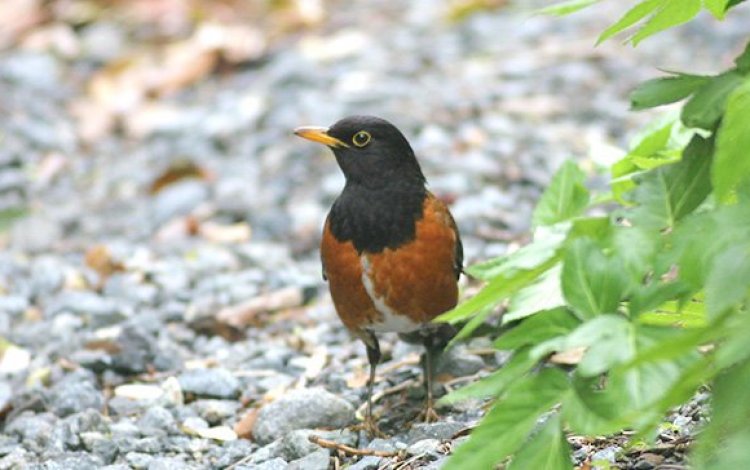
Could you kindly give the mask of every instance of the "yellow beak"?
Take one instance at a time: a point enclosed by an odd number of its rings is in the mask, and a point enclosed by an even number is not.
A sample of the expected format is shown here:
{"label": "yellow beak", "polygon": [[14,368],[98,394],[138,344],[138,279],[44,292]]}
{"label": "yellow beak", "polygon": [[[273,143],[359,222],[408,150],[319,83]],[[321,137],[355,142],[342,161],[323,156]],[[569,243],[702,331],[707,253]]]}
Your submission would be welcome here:
{"label": "yellow beak", "polygon": [[295,135],[316,142],[320,143],[333,148],[349,147],[349,145],[338,139],[329,135],[328,132],[328,128],[322,127],[306,126],[297,128],[294,131]]}

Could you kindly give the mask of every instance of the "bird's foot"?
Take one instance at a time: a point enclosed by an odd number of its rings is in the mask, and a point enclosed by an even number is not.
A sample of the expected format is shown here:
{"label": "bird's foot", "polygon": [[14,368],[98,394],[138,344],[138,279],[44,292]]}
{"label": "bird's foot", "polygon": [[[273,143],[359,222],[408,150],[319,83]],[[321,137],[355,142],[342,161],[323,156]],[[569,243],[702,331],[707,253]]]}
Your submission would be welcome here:
{"label": "bird's foot", "polygon": [[436,422],[440,420],[440,415],[436,412],[432,403],[428,403],[420,413],[417,417],[416,421],[427,423],[432,423]]}
{"label": "bird's foot", "polygon": [[387,438],[387,435],[380,430],[375,419],[369,416],[364,419],[364,421],[351,427],[352,431],[363,431],[367,432],[370,438]]}

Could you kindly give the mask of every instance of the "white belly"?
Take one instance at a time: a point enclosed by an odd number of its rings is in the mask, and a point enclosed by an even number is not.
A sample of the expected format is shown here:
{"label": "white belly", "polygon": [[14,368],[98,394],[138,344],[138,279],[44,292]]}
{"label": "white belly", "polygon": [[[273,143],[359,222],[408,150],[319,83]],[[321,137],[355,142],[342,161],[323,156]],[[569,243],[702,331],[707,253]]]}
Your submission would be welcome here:
{"label": "white belly", "polygon": [[370,274],[371,267],[366,255],[360,257],[362,268],[362,282],[368,295],[372,301],[376,309],[382,316],[382,321],[368,325],[367,329],[376,332],[390,332],[405,333],[414,331],[420,328],[422,324],[412,321],[407,315],[402,315],[394,311],[385,303],[384,299],[376,295],[375,289]]}

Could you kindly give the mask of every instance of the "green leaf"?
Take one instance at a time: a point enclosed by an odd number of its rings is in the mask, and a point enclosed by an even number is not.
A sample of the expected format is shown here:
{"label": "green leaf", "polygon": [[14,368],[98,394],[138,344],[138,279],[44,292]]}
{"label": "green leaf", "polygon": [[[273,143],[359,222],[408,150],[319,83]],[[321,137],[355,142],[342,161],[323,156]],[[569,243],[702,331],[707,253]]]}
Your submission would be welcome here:
{"label": "green leaf", "polygon": [[732,246],[716,258],[706,280],[706,306],[710,317],[715,317],[727,309],[738,305],[747,299],[750,292],[750,246],[744,244]]}
{"label": "green leaf", "polygon": [[701,0],[665,0],[659,10],[650,18],[646,22],[631,39],[632,43],[636,45],[645,38],[663,30],[682,24],[692,19],[700,12],[701,6]]}
{"label": "green leaf", "polygon": [[704,5],[707,10],[710,11],[713,16],[720,20],[724,19],[725,13],[728,7],[729,0],[703,0]]}
{"label": "green leaf", "polygon": [[645,228],[660,229],[673,227],[677,221],[693,211],[710,193],[711,187],[709,174],[714,143],[695,134],[683,153],[683,158],[679,162],[661,167],[644,174],[637,187],[632,193],[632,200],[638,205],[630,213],[628,217],[634,224]]}
{"label": "green leaf", "polygon": [[605,30],[599,37],[596,44],[600,44],[614,35],[632,26],[661,7],[664,2],[669,0],[645,0],[633,7],[619,20],[614,24]]}
{"label": "green leaf", "polygon": [[694,453],[694,468],[709,469],[715,469],[746,468],[750,458],[750,449],[747,444],[750,437],[750,403],[747,399],[747,385],[750,381],[750,360],[739,364],[717,377],[713,389],[712,410],[712,419],[702,432]]}
{"label": "green leaf", "polygon": [[439,404],[451,404],[474,398],[498,397],[504,393],[508,387],[512,385],[531,370],[537,364],[536,360],[531,358],[529,354],[529,348],[518,348],[508,362],[488,376],[466,386],[456,390],[443,397],[439,400]]}
{"label": "green leaf", "polygon": [[476,295],[452,310],[445,313],[436,318],[435,321],[440,322],[457,322],[466,319],[481,310],[497,304],[512,295],[520,289],[535,281],[540,275],[556,264],[558,260],[553,258],[532,269],[514,272],[511,276],[498,276],[491,281]]}
{"label": "green leaf", "polygon": [[581,214],[589,203],[589,193],[584,184],[586,177],[584,172],[578,168],[576,164],[570,161],[566,161],[557,172],[541,197],[534,211],[532,219],[535,226],[544,225],[552,225],[564,221]]}
{"label": "green leaf", "polygon": [[[700,355],[694,350],[673,360],[655,360],[643,362],[636,365],[615,368],[609,373],[608,387],[613,393],[621,396],[621,404],[620,413],[624,415],[652,405],[667,393],[680,377],[683,371],[695,362]],[[639,325],[632,332],[631,340],[635,346],[635,352],[642,357],[646,351],[668,344],[670,339],[679,336],[680,331],[670,328]]]}
{"label": "green leaf", "polygon": [[499,349],[517,349],[523,346],[530,345],[534,345],[553,338],[566,335],[580,325],[580,320],[568,310],[564,308],[555,308],[557,309],[542,312],[538,314],[523,320],[516,326],[504,333],[495,341],[494,346]]}
{"label": "green leaf", "polygon": [[599,378],[587,378],[574,376],[571,389],[562,401],[562,410],[563,418],[570,430],[575,433],[585,435],[607,435],[620,431],[622,427],[617,415],[619,397],[607,392],[603,387]]}
{"label": "green leaf", "polygon": [[525,470],[529,469],[546,470],[573,470],[570,454],[570,447],[563,432],[560,416],[557,412],[548,418],[539,430],[516,455],[508,466],[508,470]]}
{"label": "green leaf", "polygon": [[606,256],[595,242],[587,238],[581,238],[573,241],[568,248],[565,255],[562,274],[562,290],[565,298],[582,319],[590,318],[600,314],[616,312],[620,301],[626,293],[628,285],[628,280],[621,260],[615,256]]}
{"label": "green leaf", "polygon": [[716,144],[716,151],[711,175],[714,188],[719,200],[726,202],[732,200],[732,196],[737,187],[750,185],[750,79],[746,79],[744,83],[733,91],[728,100],[726,110],[719,129]]}
{"label": "green leaf", "polygon": [[631,360],[635,354],[633,325],[623,317],[618,315],[602,315],[584,323],[566,336],[552,339],[544,342],[535,347],[531,351],[531,358],[540,359],[553,352],[562,352],[582,347],[588,349],[578,366],[577,373],[583,377],[591,377],[601,374],[616,365],[625,363]]}
{"label": "green leaf", "polygon": [[493,465],[515,452],[524,444],[541,414],[549,410],[565,393],[569,386],[568,378],[565,373],[557,369],[545,369],[537,375],[527,376],[520,380],[509,390],[502,400],[497,401],[478,426],[472,433],[468,441],[457,447],[443,468],[447,470],[474,468],[479,469],[493,468]]}
{"label": "green leaf", "polygon": [[750,42],[748,42],[742,54],[735,59],[735,64],[738,71],[744,74],[750,73]]}
{"label": "green leaf", "polygon": [[511,277],[519,272],[533,269],[542,264],[548,262],[557,256],[557,252],[565,239],[570,228],[570,224],[562,224],[552,227],[541,227],[535,231],[534,240],[511,254],[499,257],[467,268],[467,273],[472,276],[481,280],[490,281],[499,277]]}
{"label": "green leaf", "polygon": [[640,84],[630,95],[631,108],[636,111],[655,107],[679,101],[687,97],[691,94],[698,88],[710,81],[710,77],[682,74],[677,76],[653,79]]}
{"label": "green leaf", "polygon": [[713,131],[717,123],[722,116],[729,96],[735,88],[742,84],[744,79],[743,75],[734,70],[730,70],[715,77],[709,82],[697,90],[691,98],[684,106],[682,110],[681,117],[682,122],[688,127],[695,127]]}
{"label": "green leaf", "polygon": [[560,282],[561,270],[561,265],[559,264],[544,273],[533,283],[519,290],[511,297],[509,306],[502,319],[503,323],[514,321],[534,314],[539,312],[553,309],[565,305],[565,301],[562,294]]}
{"label": "green leaf", "polygon": [[549,6],[537,10],[536,13],[541,14],[557,16],[564,16],[575,12],[597,3],[602,0],[568,0]]}

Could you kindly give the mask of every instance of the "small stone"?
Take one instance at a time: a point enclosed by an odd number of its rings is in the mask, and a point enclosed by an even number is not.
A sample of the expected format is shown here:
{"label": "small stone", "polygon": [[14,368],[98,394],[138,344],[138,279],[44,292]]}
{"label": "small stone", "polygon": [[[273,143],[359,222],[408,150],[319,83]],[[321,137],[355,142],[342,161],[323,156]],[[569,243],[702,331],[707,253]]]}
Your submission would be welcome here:
{"label": "small stone", "polygon": [[181,458],[171,457],[157,457],[150,461],[147,468],[149,470],[185,470],[197,468],[195,466],[188,464],[185,460]]}
{"label": "small stone", "polygon": [[63,237],[62,229],[58,223],[47,217],[40,215],[34,215],[19,220],[13,224],[10,237],[11,245],[16,249],[23,252],[36,253],[51,251],[55,244],[59,242]]}
{"label": "small stone", "polygon": [[240,381],[230,373],[227,369],[219,368],[212,369],[195,369],[187,371],[178,376],[178,380],[184,393],[191,393],[197,396],[215,398],[236,398],[240,393]]}
{"label": "small stone", "polygon": [[258,416],[252,432],[258,443],[268,443],[295,429],[309,429],[318,427],[339,428],[345,426],[354,420],[354,408],[350,403],[320,388],[294,390],[274,402],[262,408]]}
{"label": "small stone", "polygon": [[243,466],[237,467],[238,470],[244,469],[251,470],[287,470],[288,466],[287,462],[282,459],[277,457],[255,465]]}
{"label": "small stone", "polygon": [[380,457],[374,456],[365,456],[358,461],[354,464],[348,467],[347,466],[347,470],[375,470],[379,469],[384,459]]}
{"label": "small stone", "polygon": [[136,437],[140,436],[140,430],[133,422],[126,418],[114,423],[110,425],[110,431],[113,438],[117,438]]}
{"label": "small stone", "polygon": [[306,456],[320,449],[320,447],[309,440],[309,436],[316,433],[314,430],[302,429],[300,430],[295,430],[285,434],[281,439],[280,446],[280,456],[289,462]]}
{"label": "small stone", "polygon": [[154,401],[162,397],[164,394],[163,388],[155,385],[147,384],[125,384],[114,388],[114,395],[117,397],[126,398],[132,400],[139,400]]}
{"label": "small stone", "polygon": [[328,450],[322,449],[309,454],[304,457],[290,462],[286,470],[326,470],[329,468],[330,458]]}
{"label": "small stone", "polygon": [[54,460],[50,460],[46,461],[43,468],[46,470],[66,470],[70,469],[83,470],[96,470],[102,468],[103,462],[96,456],[80,452],[77,453],[57,455]]}
{"label": "small stone", "polygon": [[591,462],[595,468],[597,466],[597,462],[606,462],[610,464],[614,464],[616,460],[618,452],[621,452],[622,448],[618,446],[608,446],[594,453],[591,457]]}
{"label": "small stone", "polygon": [[158,192],[151,206],[152,210],[152,219],[155,225],[159,226],[172,219],[178,216],[188,214],[199,204],[205,201],[209,197],[208,188],[204,182],[193,180],[185,180],[168,186]]}
{"label": "small stone", "polygon": [[101,410],[104,405],[104,397],[101,391],[97,390],[93,384],[87,381],[81,382],[73,382],[68,380],[58,385],[52,390],[50,407],[55,414],[62,417],[91,408],[97,410]]}
{"label": "small stone", "polygon": [[371,441],[367,446],[368,449],[380,451],[391,452],[396,451],[397,447],[395,442],[392,440],[388,440],[380,438],[376,438]]}
{"label": "small stone", "polygon": [[481,357],[467,352],[465,348],[461,347],[449,348],[441,358],[436,370],[437,374],[449,374],[454,377],[462,377],[472,375],[483,369],[485,364]]}
{"label": "small stone", "polygon": [[83,432],[80,436],[82,442],[86,449],[99,457],[103,462],[108,464],[113,462],[118,452],[118,447],[110,438],[106,437],[100,432]]}
{"label": "small stone", "polygon": [[138,452],[129,452],[124,456],[129,465],[136,470],[147,469],[149,465],[154,459],[154,457],[150,455]]}
{"label": "small stone", "polygon": [[54,424],[57,418],[50,413],[35,414],[28,412],[24,412],[13,420],[5,427],[4,432],[9,435],[14,436],[18,436],[23,442],[25,447],[33,451],[44,449],[47,445],[54,428]]}
{"label": "small stone", "polygon": [[455,422],[437,422],[435,423],[418,423],[414,424],[407,434],[406,441],[409,445],[425,439],[450,440],[456,434],[463,429],[467,427],[467,423]]}
{"label": "small stone", "polygon": [[212,428],[200,429],[196,430],[196,433],[201,437],[218,441],[232,441],[237,439],[237,435],[232,429],[227,426],[217,426]]}
{"label": "small stone", "polygon": [[198,400],[192,403],[192,407],[196,410],[197,413],[209,423],[213,425],[219,424],[230,417],[234,417],[241,406],[241,405],[238,401],[224,400],[206,399],[204,400]]}
{"label": "small stone", "polygon": [[14,438],[4,434],[0,434],[0,457],[10,454],[13,450],[19,446],[18,440]]}
{"label": "small stone", "polygon": [[410,445],[406,450],[407,454],[414,456],[418,455],[422,455],[431,457],[439,455],[438,448],[440,441],[436,439],[424,439],[416,442]]}
{"label": "small stone", "polygon": [[243,439],[239,439],[234,441],[226,441],[220,446],[215,446],[210,449],[207,456],[208,460],[213,463],[214,468],[226,468],[251,454],[255,447],[248,441]]}
{"label": "small stone", "polygon": [[165,408],[158,406],[154,406],[149,408],[146,412],[138,421],[138,426],[144,436],[164,436],[170,434],[176,434],[179,432],[173,415]]}
{"label": "small stone", "polygon": [[651,470],[656,468],[663,463],[665,459],[664,456],[652,453],[644,453],[639,456],[633,467],[636,470]]}

